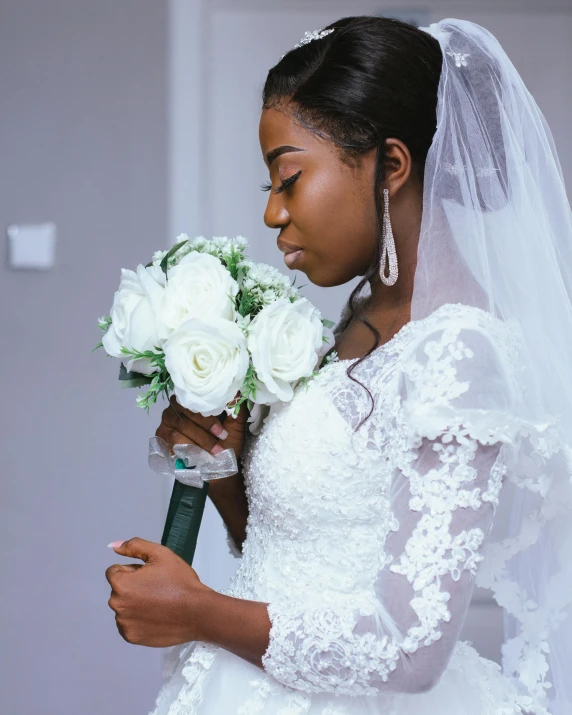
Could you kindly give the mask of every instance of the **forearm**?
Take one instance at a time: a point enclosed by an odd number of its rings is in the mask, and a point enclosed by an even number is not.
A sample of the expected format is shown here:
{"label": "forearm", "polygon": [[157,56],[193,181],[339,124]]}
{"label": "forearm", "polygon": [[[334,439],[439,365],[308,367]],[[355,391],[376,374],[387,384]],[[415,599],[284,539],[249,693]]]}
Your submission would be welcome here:
{"label": "forearm", "polygon": [[202,603],[197,636],[198,640],[216,645],[229,651],[262,669],[261,659],[268,647],[271,624],[267,610],[267,604],[263,602],[253,601],[227,596],[210,589],[205,595]]}
{"label": "forearm", "polygon": [[242,544],[246,536],[246,526],[248,515],[248,507],[243,476],[241,471],[230,477],[209,481],[208,495],[225,523],[231,536],[238,548],[242,549]]}

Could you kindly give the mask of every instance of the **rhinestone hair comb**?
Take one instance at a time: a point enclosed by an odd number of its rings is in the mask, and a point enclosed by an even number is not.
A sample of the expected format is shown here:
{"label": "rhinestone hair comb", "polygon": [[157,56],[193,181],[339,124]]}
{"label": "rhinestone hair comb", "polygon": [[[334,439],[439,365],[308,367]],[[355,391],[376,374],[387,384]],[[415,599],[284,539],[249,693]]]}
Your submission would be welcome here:
{"label": "rhinestone hair comb", "polygon": [[311,31],[306,31],[303,38],[301,39],[299,43],[294,46],[296,48],[308,43],[316,39],[320,39],[325,36],[333,32],[335,28],[331,28],[331,29],[319,31],[318,30],[310,32]]}
{"label": "rhinestone hair comb", "polygon": [[[335,28],[324,30],[306,31],[303,38],[293,48],[297,48],[309,43],[314,40],[323,38],[333,32]],[[286,55],[282,55],[282,59],[283,57]]]}

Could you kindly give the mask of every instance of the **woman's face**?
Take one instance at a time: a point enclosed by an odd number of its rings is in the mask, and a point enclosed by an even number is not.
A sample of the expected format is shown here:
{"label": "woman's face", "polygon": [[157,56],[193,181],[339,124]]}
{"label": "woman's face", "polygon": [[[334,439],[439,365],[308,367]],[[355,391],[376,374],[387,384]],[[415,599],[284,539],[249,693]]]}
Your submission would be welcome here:
{"label": "woman's face", "polygon": [[[374,176],[375,149],[364,155],[360,167],[353,169],[341,162],[333,142],[319,138],[301,126],[285,112],[270,108],[262,111],[259,127],[259,137],[264,160],[268,168],[272,187],[264,215],[265,224],[271,228],[279,228],[278,243],[281,250],[291,252],[284,257],[286,265],[304,272],[312,283],[325,287],[343,284],[358,275],[363,275],[375,259],[376,219],[373,190]],[[277,194],[275,190],[292,177],[294,182]]]}

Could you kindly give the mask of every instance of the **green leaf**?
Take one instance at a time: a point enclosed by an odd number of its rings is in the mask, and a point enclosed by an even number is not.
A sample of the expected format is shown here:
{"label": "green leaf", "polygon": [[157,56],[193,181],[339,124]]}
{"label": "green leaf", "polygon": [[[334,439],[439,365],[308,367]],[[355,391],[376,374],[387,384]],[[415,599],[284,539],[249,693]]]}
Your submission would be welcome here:
{"label": "green leaf", "polygon": [[144,377],[130,380],[120,380],[120,388],[137,388],[142,387],[149,384],[149,380]]}
{"label": "green leaf", "polygon": [[166,254],[163,258],[160,264],[161,269],[167,276],[167,271],[168,261],[182,246],[188,242],[188,239],[178,243],[173,246]]}
{"label": "green leaf", "polygon": [[334,327],[335,323],[332,321],[328,319],[323,318],[322,321],[323,325],[327,328],[331,328]]}
{"label": "green leaf", "polygon": [[100,342],[89,352],[93,352],[98,349],[104,346],[102,342]]}
{"label": "green leaf", "polygon": [[120,363],[119,378],[121,387],[126,388],[140,387],[146,385],[152,384],[152,378],[143,374],[132,371],[128,371],[123,363]]}

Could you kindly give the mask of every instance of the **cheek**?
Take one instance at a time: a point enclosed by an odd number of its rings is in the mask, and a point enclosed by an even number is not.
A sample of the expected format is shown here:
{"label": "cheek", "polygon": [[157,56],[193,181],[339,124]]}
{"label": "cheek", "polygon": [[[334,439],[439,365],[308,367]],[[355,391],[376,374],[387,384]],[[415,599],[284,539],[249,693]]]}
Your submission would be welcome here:
{"label": "cheek", "polygon": [[364,192],[354,183],[349,181],[342,176],[328,176],[323,178],[317,177],[308,185],[303,197],[304,206],[303,210],[304,226],[300,225],[302,231],[308,230],[308,238],[321,243],[327,235],[326,243],[331,249],[333,240],[341,248],[348,243],[348,237],[361,238],[365,235],[370,237],[375,225],[373,199],[369,202],[363,194]]}
{"label": "cheek", "polygon": [[314,272],[310,278],[321,285],[326,285],[327,276],[337,284],[350,280],[372,261],[375,249],[376,224],[375,209],[373,198],[369,199],[352,183],[337,177],[313,181],[300,200],[297,213],[293,211],[292,219],[297,228],[302,244],[311,251]]}

